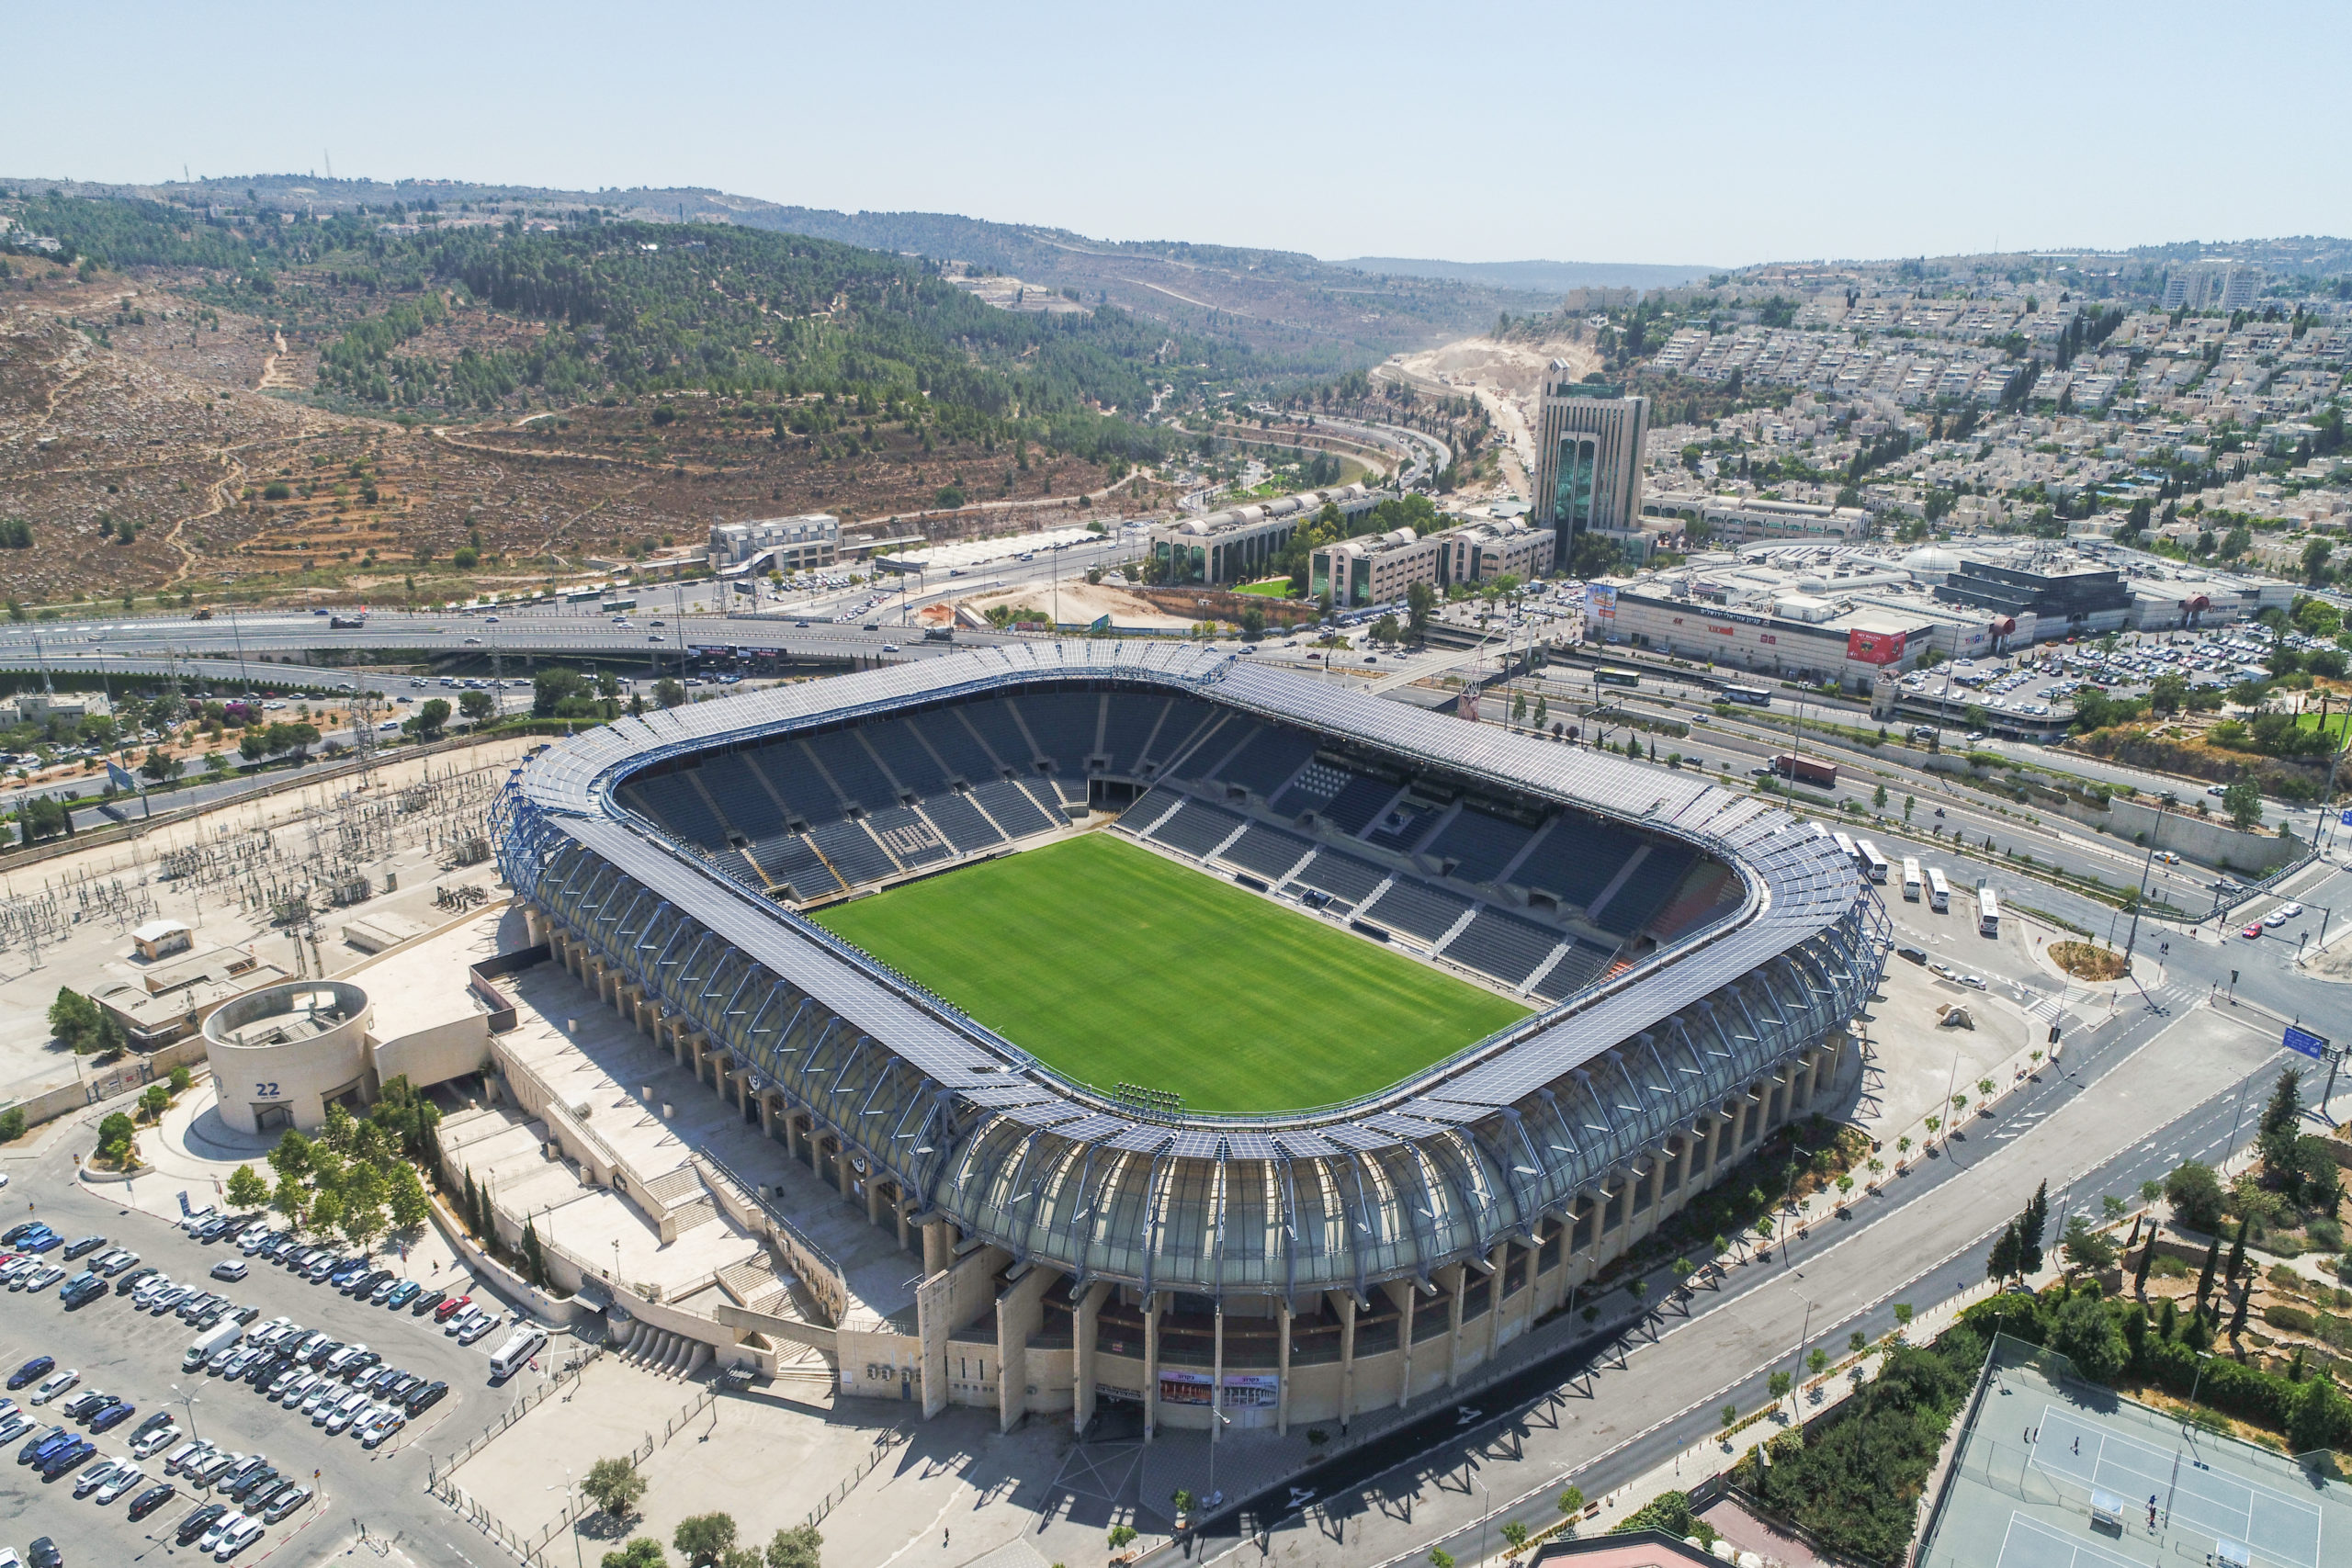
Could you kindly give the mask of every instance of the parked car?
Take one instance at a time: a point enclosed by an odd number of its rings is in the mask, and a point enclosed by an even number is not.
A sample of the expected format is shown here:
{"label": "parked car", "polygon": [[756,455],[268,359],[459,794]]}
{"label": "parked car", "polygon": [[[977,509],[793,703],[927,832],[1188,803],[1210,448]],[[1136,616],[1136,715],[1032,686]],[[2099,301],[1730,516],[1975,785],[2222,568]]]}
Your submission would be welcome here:
{"label": "parked car", "polygon": [[270,1503],[264,1516],[266,1523],[273,1524],[278,1523],[309,1502],[312,1495],[309,1486],[298,1484],[290,1490],[282,1492]]}
{"label": "parked car", "polygon": [[96,1499],[100,1505],[110,1504],[126,1492],[145,1482],[144,1472],[134,1465],[123,1464],[107,1483],[96,1489]]}
{"label": "parked car", "polygon": [[126,1515],[132,1521],[142,1519],[158,1510],[176,1495],[176,1488],[168,1483],[159,1483],[141,1493],[131,1502]]}
{"label": "parked car", "polygon": [[249,1265],[242,1259],[225,1259],[215,1264],[209,1271],[209,1278],[230,1282],[243,1281],[249,1271]]}
{"label": "parked car", "polygon": [[215,1503],[205,1505],[193,1510],[181,1520],[176,1533],[179,1545],[187,1545],[196,1541],[230,1511],[225,1505]]}
{"label": "parked car", "polygon": [[55,1367],[54,1358],[41,1354],[24,1362],[8,1379],[6,1387],[12,1392],[21,1389],[50,1373]]}
{"label": "parked car", "polygon": [[177,1440],[184,1435],[176,1424],[167,1422],[132,1443],[131,1451],[134,1458],[144,1461]]}
{"label": "parked car", "polygon": [[60,1397],[74,1387],[79,1382],[78,1371],[68,1369],[54,1373],[41,1382],[35,1390],[28,1402],[32,1406],[45,1404]]}
{"label": "parked car", "polygon": [[116,1280],[114,1290],[117,1295],[133,1295],[151,1280],[161,1277],[159,1270],[153,1267],[142,1267],[132,1270]]}
{"label": "parked car", "polygon": [[413,1418],[440,1401],[447,1393],[447,1383],[437,1380],[410,1393],[406,1401],[406,1413]]}
{"label": "parked car", "polygon": [[415,1280],[402,1280],[398,1282],[385,1298],[383,1303],[388,1309],[398,1310],[405,1306],[421,1292],[421,1286]]}
{"label": "parked car", "polygon": [[88,1235],[64,1245],[62,1256],[67,1259],[76,1259],[108,1246],[108,1238],[98,1235]]}
{"label": "parked car", "polygon": [[136,1405],[127,1401],[118,1401],[95,1416],[89,1422],[89,1430],[95,1433],[108,1431],[119,1426],[136,1412]]}
{"label": "parked car", "polygon": [[434,1311],[447,1299],[447,1292],[441,1290],[433,1290],[418,1296],[411,1303],[408,1309],[413,1316],[422,1317]]}

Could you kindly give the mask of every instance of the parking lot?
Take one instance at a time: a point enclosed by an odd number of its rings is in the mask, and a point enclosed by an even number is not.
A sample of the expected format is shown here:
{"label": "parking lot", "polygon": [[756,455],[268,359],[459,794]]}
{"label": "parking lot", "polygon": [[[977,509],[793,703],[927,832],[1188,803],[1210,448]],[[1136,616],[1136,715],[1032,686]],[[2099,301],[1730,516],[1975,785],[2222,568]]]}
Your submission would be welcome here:
{"label": "parking lot", "polygon": [[[442,1551],[413,1552],[432,1561],[463,1561],[471,1549],[457,1540],[458,1525],[424,1493],[427,1444],[447,1448],[493,1418],[541,1374],[528,1368],[503,1386],[492,1386],[487,1357],[507,1335],[505,1324],[463,1346],[432,1315],[372,1304],[258,1258],[246,1259],[233,1242],[205,1245],[174,1226],[77,1188],[37,1196],[18,1216],[40,1219],[70,1241],[95,1233],[141,1255],[76,1310],[61,1303],[58,1285],[0,1293],[0,1373],[14,1373],[35,1357],[53,1357],[55,1368],[11,1393],[33,1424],[0,1449],[13,1463],[0,1483],[0,1541],[23,1552],[33,1538],[51,1537],[68,1564],[126,1562],[153,1551],[193,1562],[203,1549],[200,1540],[181,1544],[177,1533],[193,1514],[217,1502],[228,1512],[236,1505],[220,1494],[231,1483],[276,1469],[254,1496],[265,1496],[293,1481],[313,1491],[223,1562],[312,1562],[329,1554],[366,1520],[379,1536],[430,1533]],[[249,1331],[259,1332],[279,1317],[345,1348],[332,1391],[309,1410],[284,1408],[254,1384],[231,1381],[213,1367],[183,1371],[183,1359],[203,1330],[171,1308],[142,1310],[112,1288],[149,1267],[252,1313]],[[394,1368],[447,1391],[371,1450],[338,1424],[331,1435],[328,1413],[352,1399],[351,1368],[370,1354],[381,1359],[357,1374],[362,1383]],[[75,1488],[108,1461],[131,1459],[132,1438],[159,1412],[178,1430],[136,1463],[143,1477],[123,1487]],[[56,1425],[95,1445],[95,1453],[51,1479],[19,1459]],[[417,1280],[421,1293],[443,1289],[507,1313],[468,1277],[445,1270]],[[165,1463],[199,1438],[214,1450],[191,1475],[164,1475]],[[128,1517],[131,1505],[155,1483],[168,1479],[175,1493],[141,1520]],[[130,1410],[64,1414],[79,1396],[107,1393],[130,1403]],[[105,1247],[66,1263],[60,1247],[43,1256],[74,1274],[107,1255]],[[246,1278],[231,1283],[208,1277],[217,1263],[246,1261]],[[67,1371],[79,1375],[39,1408],[30,1399]],[[378,1396],[362,1403],[379,1411],[398,1404]],[[400,1272],[396,1253],[373,1261]],[[17,1182],[8,1196],[24,1196],[33,1181]],[[239,1462],[254,1454],[264,1462],[239,1472]],[[236,1321],[229,1314],[215,1321],[214,1334]]]}

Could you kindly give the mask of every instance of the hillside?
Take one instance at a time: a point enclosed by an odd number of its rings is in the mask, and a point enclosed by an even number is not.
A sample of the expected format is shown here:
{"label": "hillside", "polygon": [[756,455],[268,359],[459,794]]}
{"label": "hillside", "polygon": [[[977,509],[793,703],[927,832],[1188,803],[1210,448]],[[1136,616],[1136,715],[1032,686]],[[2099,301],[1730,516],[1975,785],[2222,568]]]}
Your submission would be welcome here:
{"label": "hillside", "polygon": [[1010,276],[1053,294],[1075,288],[1087,304],[1107,303],[1172,330],[1227,334],[1275,364],[1318,376],[1367,366],[1397,350],[1425,347],[1490,326],[1498,314],[1544,311],[1558,302],[1548,294],[1507,282],[1399,275],[1386,278],[1295,253],[1171,242],[1109,243],[1057,229],[998,223],[950,214],[839,212],[691,187],[567,191],[469,182],[332,180],[302,175],[260,175],[131,186],[35,178],[0,179],[1,186],[88,197],[130,197],[196,209],[262,207],[300,214],[434,215],[446,224],[493,216],[566,220],[585,212],[640,222],[728,224],[798,234]]}

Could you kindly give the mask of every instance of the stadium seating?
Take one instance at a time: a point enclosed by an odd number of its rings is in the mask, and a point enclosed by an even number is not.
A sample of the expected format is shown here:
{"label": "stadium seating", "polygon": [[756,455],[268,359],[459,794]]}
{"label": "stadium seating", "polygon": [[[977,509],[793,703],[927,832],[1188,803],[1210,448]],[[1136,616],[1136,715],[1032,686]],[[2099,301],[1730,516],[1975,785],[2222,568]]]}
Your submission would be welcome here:
{"label": "stadium seating", "polygon": [[953,775],[973,787],[1002,778],[1003,771],[951,708],[929,713],[903,721],[928,741]]}
{"label": "stadium seating", "polygon": [[947,791],[949,781],[906,719],[891,719],[867,726],[864,736],[881,762],[904,788],[925,796]]}
{"label": "stadium seating", "polygon": [[1436,863],[1456,880],[1472,884],[1492,884],[1532,837],[1533,829],[1465,807],[1420,852],[1427,859]]}
{"label": "stadium seating", "polygon": [[1361,833],[1398,793],[1398,786],[1390,781],[1356,773],[1317,814],[1340,832],[1350,837]]}
{"label": "stadium seating", "polygon": [[870,813],[899,803],[899,794],[851,730],[839,730],[805,738],[802,743],[823,771],[846,806],[856,806]]}
{"label": "stadium seating", "polygon": [[1351,907],[1360,904],[1389,875],[1385,869],[1352,856],[1324,848],[1294,878],[1296,883],[1323,893]]}
{"label": "stadium seating", "polygon": [[1380,925],[1413,935],[1427,942],[1435,942],[1473,907],[1470,901],[1408,877],[1397,876],[1370,907],[1358,908],[1359,916]]}
{"label": "stadium seating", "polygon": [[1311,841],[1261,824],[1252,824],[1220,857],[1227,863],[1272,881],[1280,881],[1313,847]]}
{"label": "stadium seating", "polygon": [[807,837],[845,885],[852,886],[890,876],[899,869],[889,855],[858,821],[839,820],[813,827]]}
{"label": "stadium seating", "polygon": [[953,858],[955,851],[931,822],[913,807],[901,806],[874,813],[865,820],[868,829],[903,867],[910,868]]}
{"label": "stadium seating", "polygon": [[1363,836],[1367,843],[1399,852],[1408,852],[1444,811],[1445,807],[1415,800],[1408,797],[1385,810]]}
{"label": "stadium seating", "polygon": [[741,754],[724,753],[707,758],[699,766],[703,785],[729,821],[740,833],[755,841],[788,831],[783,811]]}
{"label": "stadium seating", "polygon": [[958,711],[999,760],[1017,774],[1028,777],[1035,773],[1036,751],[1014,718],[1012,699],[1001,698],[965,705]]}
{"label": "stadium seating", "polygon": [[1244,819],[1227,810],[1194,799],[1151,829],[1150,840],[1197,859],[1204,856],[1243,824]]}
{"label": "stadium seating", "polygon": [[1087,774],[1086,759],[1095,752],[1102,705],[1102,694],[1093,692],[1030,694],[1019,700],[1020,713],[1035,742],[1052,762],[1057,776],[1083,781]]}
{"label": "stadium seating", "polygon": [[741,753],[748,764],[763,779],[793,817],[804,823],[830,820],[842,815],[838,799],[796,741],[786,741]]}
{"label": "stadium seating", "polygon": [[1273,804],[1278,815],[1293,818],[1308,811],[1320,809],[1346,786],[1351,776],[1343,769],[1324,761],[1317,761],[1308,765]]}
{"label": "stadium seating", "polygon": [[1114,696],[1107,706],[1101,748],[1110,760],[1109,772],[1130,776],[1140,773],[1145,758],[1145,748],[1175,704],[1172,698]]}
{"label": "stadium seating", "polygon": [[1245,788],[1261,797],[1272,795],[1311,759],[1317,747],[1315,738],[1302,731],[1262,727],[1250,741],[1216,772],[1216,781]]}
{"label": "stadium seating", "polygon": [[710,851],[724,849],[729,841],[725,828],[692,779],[684,773],[667,773],[634,779],[624,792],[625,798],[634,795],[631,804],[653,817],[676,836]]}
{"label": "stadium seating", "polygon": [[924,814],[958,853],[969,853],[1005,842],[1005,836],[964,795],[950,792],[926,797],[922,806]]}
{"label": "stadium seating", "polygon": [[1674,893],[1693,862],[1694,852],[1684,846],[1659,841],[1651,843],[1648,852],[1610,898],[1591,918],[1603,930],[1629,937],[1644,929]]}
{"label": "stadium seating", "polygon": [[1510,881],[1518,886],[1548,893],[1578,908],[1589,907],[1615,876],[1642,841],[1634,834],[1579,814],[1562,814],[1513,874]]}
{"label": "stadium seating", "polygon": [[804,835],[793,834],[754,843],[748,856],[767,881],[780,887],[788,887],[797,899],[803,901],[842,891],[842,884]]}
{"label": "stadium seating", "polygon": [[1610,951],[1600,949],[1579,939],[1532,987],[1533,993],[1548,1001],[1559,1001],[1584,990],[1600,977],[1613,956]]}
{"label": "stadium seating", "polygon": [[1057,825],[1050,816],[1014,781],[1000,780],[979,784],[969,796],[1009,836],[1017,838],[1046,830]]}
{"label": "stadium seating", "polygon": [[[1562,941],[1562,933],[1492,908],[1484,907],[1442,952],[1446,959],[1491,976],[1515,988],[1521,987]],[[1376,909],[1385,908],[1389,897],[1385,897]]]}

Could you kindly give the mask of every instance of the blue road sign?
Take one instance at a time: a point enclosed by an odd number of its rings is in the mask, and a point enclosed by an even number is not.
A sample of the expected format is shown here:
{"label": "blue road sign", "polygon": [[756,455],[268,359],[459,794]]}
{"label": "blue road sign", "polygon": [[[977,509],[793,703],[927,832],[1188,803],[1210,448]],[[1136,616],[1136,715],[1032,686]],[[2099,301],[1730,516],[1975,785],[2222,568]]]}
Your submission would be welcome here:
{"label": "blue road sign", "polygon": [[2286,1048],[2316,1060],[2324,1059],[2330,1042],[2325,1038],[2294,1025],[2290,1025],[2285,1028],[2283,1043]]}

